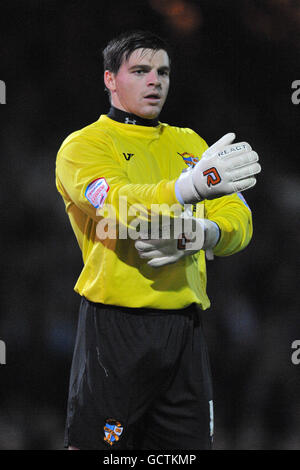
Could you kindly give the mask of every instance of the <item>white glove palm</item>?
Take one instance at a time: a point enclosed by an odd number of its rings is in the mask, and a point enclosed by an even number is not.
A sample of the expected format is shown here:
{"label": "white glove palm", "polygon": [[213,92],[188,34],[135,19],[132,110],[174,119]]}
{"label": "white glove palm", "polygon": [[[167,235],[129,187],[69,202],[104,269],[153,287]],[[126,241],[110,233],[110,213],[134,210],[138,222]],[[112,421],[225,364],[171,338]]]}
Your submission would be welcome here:
{"label": "white glove palm", "polygon": [[205,199],[212,199],[237,192],[243,191],[250,188],[256,184],[256,179],[254,175],[258,174],[261,170],[258,160],[258,154],[254,152],[249,144],[244,142],[240,143],[232,143],[235,138],[235,133],[228,133],[205,151],[201,159],[195,166],[184,171],[179,177],[176,182],[176,192],[181,200],[179,202],[186,204],[195,203]]}

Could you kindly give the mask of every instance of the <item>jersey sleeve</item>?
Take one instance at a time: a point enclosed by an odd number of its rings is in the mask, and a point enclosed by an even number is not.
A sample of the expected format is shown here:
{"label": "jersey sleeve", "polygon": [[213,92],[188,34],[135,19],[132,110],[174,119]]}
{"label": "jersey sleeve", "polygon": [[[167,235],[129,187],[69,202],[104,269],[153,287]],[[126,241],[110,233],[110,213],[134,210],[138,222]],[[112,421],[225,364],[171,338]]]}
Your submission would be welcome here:
{"label": "jersey sleeve", "polygon": [[113,155],[113,143],[109,142],[109,136],[95,142],[90,142],[87,137],[75,137],[63,143],[58,153],[56,167],[56,182],[58,191],[66,197],[73,201],[73,203],[94,220],[98,221],[103,206],[108,204],[113,207],[117,221],[122,219],[119,210],[119,201],[122,196],[127,203],[127,211],[133,205],[140,205],[146,209],[146,213],[151,210],[151,205],[164,203],[170,206],[177,203],[175,192],[175,181],[164,179],[155,184],[137,184],[130,181],[126,172]]}
{"label": "jersey sleeve", "polygon": [[213,251],[216,256],[228,256],[243,250],[249,243],[252,237],[253,231],[252,216],[250,208],[241,194],[237,192],[237,194],[226,196],[212,200],[205,200],[205,214],[206,218],[218,224],[220,231],[220,238]]}

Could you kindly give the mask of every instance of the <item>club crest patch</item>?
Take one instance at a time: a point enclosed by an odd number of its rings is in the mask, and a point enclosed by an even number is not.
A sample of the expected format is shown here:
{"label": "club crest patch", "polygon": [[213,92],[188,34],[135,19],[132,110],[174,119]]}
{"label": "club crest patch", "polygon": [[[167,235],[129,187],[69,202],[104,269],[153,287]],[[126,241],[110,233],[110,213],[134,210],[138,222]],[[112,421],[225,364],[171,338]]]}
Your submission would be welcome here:
{"label": "club crest patch", "polygon": [[177,152],[183,159],[186,164],[191,167],[193,167],[199,162],[199,158],[195,156],[194,155],[187,152],[181,153]]}
{"label": "club crest patch", "polygon": [[123,431],[123,427],[121,423],[118,421],[114,419],[106,419],[104,427],[104,434],[105,432],[104,441],[107,442],[111,447],[115,442],[119,441],[121,435]]}
{"label": "club crest patch", "polygon": [[85,196],[90,203],[96,208],[102,208],[104,204],[108,192],[110,188],[105,179],[106,178],[98,178],[88,185],[85,192]]}

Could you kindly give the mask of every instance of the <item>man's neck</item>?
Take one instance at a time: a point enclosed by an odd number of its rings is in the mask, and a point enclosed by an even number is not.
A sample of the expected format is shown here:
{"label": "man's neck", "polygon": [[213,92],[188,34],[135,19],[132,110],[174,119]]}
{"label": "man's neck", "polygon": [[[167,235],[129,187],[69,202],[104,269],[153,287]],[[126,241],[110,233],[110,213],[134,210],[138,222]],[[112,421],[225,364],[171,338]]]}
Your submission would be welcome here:
{"label": "man's neck", "polygon": [[119,109],[113,106],[112,105],[107,115],[109,118],[122,123],[134,125],[139,125],[143,126],[154,127],[158,125],[158,118],[154,119],[148,119],[142,118],[133,114]]}

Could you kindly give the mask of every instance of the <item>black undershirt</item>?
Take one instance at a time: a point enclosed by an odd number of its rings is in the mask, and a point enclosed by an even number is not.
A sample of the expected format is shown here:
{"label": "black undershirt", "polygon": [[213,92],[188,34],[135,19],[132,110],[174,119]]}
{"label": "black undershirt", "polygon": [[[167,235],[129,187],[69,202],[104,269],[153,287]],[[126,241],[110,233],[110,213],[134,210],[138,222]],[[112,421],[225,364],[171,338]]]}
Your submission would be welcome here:
{"label": "black undershirt", "polygon": [[158,119],[148,119],[142,118],[131,113],[129,113],[114,107],[112,105],[107,115],[109,118],[122,123],[128,124],[145,126],[154,127],[158,125],[159,123]]}

